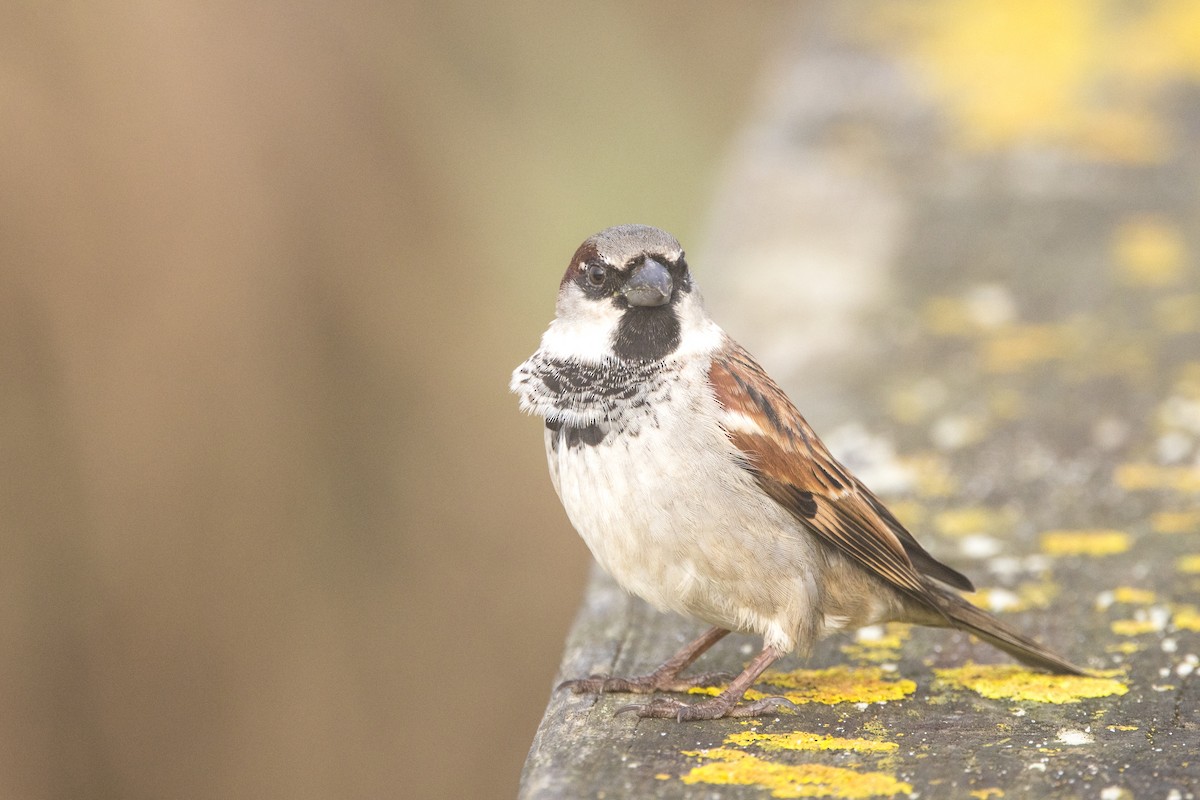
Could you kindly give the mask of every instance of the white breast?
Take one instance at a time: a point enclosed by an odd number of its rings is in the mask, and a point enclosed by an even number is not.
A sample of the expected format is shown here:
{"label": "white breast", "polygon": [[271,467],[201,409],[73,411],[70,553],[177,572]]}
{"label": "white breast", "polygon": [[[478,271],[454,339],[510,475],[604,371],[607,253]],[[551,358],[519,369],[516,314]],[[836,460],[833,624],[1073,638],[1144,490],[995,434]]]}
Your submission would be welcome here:
{"label": "white breast", "polygon": [[665,390],[639,411],[641,418],[608,434],[600,444],[567,446],[566,429],[545,433],[551,478],[571,521],[598,561],[623,587],[661,609],[691,615],[726,628],[762,634],[768,643],[789,651],[799,640],[812,640],[816,631],[807,630],[817,594],[814,572],[818,557],[812,540],[786,512],[763,495],[717,423],[718,410],[700,364],[677,366],[663,378]]}

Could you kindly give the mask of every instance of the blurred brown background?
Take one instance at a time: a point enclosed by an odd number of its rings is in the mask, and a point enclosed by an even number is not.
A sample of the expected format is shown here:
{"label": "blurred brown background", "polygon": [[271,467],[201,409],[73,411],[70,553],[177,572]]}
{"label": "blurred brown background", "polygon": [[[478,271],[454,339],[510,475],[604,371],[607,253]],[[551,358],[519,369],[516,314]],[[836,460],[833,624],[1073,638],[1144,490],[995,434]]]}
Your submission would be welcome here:
{"label": "blurred brown background", "polygon": [[687,242],[701,237],[721,158],[753,99],[755,79],[785,14],[785,3],[625,2],[566,7],[542,0],[498,5],[455,3],[8,4],[0,16],[0,371],[0,433],[4,472],[0,522],[0,797],[511,797],[581,591],[588,557],[559,510],[544,470],[538,422],[519,417],[505,382],[550,320],[557,277],[580,239],[606,225],[637,220],[670,228]]}

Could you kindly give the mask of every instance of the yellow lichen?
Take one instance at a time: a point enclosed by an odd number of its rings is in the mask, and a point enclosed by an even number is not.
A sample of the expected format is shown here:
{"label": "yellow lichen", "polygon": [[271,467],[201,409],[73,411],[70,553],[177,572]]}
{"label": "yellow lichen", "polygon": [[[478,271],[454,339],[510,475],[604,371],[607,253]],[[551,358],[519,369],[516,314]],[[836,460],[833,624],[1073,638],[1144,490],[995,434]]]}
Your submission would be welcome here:
{"label": "yellow lichen", "polygon": [[857,630],[854,643],[841,645],[842,652],[855,659],[878,663],[898,660],[904,642],[910,634],[911,626],[906,623],[888,623],[885,627],[871,626]]}
{"label": "yellow lichen", "polygon": [[1200,511],[1185,511],[1181,512],[1156,512],[1151,517],[1151,527],[1155,532],[1165,534],[1173,534],[1195,532],[1200,532]]}
{"label": "yellow lichen", "polygon": [[926,301],[921,311],[921,318],[925,326],[933,333],[945,336],[964,336],[977,334],[983,330],[971,313],[967,303],[960,298],[944,296],[935,296]]}
{"label": "yellow lichen", "polygon": [[1135,636],[1159,631],[1163,627],[1160,622],[1150,619],[1122,619],[1111,622],[1110,627],[1114,634],[1125,636]]}
{"label": "yellow lichen", "polygon": [[890,392],[886,400],[887,408],[892,417],[900,423],[912,425],[918,423],[927,418],[933,409],[931,399],[922,392],[919,386],[897,387]]}
{"label": "yellow lichen", "polygon": [[1172,618],[1172,624],[1176,629],[1196,632],[1200,632],[1200,609],[1191,605],[1184,605],[1176,608]]}
{"label": "yellow lichen", "polygon": [[[916,686],[912,680],[885,680],[881,669],[874,667],[858,667],[838,666],[826,669],[783,672],[767,671],[759,681],[784,691],[766,693],[753,689],[746,691],[745,698],[751,702],[769,696],[782,696],[796,704],[817,703],[831,705],[842,703],[873,703],[899,700],[915,692]],[[688,690],[691,694],[718,695],[725,687],[696,687]]]}
{"label": "yellow lichen", "polygon": [[1143,462],[1134,462],[1120,465],[1114,470],[1114,480],[1118,486],[1128,491],[1143,490],[1172,490],[1182,492],[1200,492],[1200,467],[1184,466],[1164,466]]}
{"label": "yellow lichen", "polygon": [[986,371],[996,373],[1012,373],[1037,364],[1069,357],[1077,351],[1079,344],[1077,332],[1070,325],[1030,324],[1005,326],[981,342],[983,365]]}
{"label": "yellow lichen", "polygon": [[[964,146],[988,151],[1031,136],[1059,138],[1080,124],[1077,94],[1092,66],[1088,60],[1093,22],[1087,3],[1077,0],[1048,4],[1027,0],[1012,0],[1000,7],[982,0],[942,0],[923,4],[927,16],[913,45],[918,64],[927,70],[932,84],[954,115]],[[991,96],[987,103],[981,95],[985,92]]]}
{"label": "yellow lichen", "polygon": [[863,739],[849,739],[799,731],[780,734],[749,732],[732,734],[725,739],[726,744],[737,746],[748,746],[753,745],[768,751],[794,750],[799,751],[825,751],[829,750],[848,751],[863,753],[880,753],[896,751],[898,745],[892,742]]}
{"label": "yellow lichen", "polygon": [[1131,655],[1140,652],[1144,646],[1135,642],[1125,641],[1113,644],[1105,645],[1105,651],[1111,653],[1116,653],[1126,655]]}
{"label": "yellow lichen", "polygon": [[1112,678],[1052,675],[1036,672],[1014,665],[981,665],[969,663],[959,668],[936,670],[938,680],[951,685],[969,689],[987,698],[1015,700],[1055,704],[1075,703],[1083,699],[1125,694],[1129,690],[1126,685]]}
{"label": "yellow lichen", "polygon": [[1143,215],[1127,220],[1116,228],[1113,241],[1113,254],[1122,280],[1128,284],[1146,286],[1162,286],[1177,282],[1181,276],[1184,263],[1184,244],[1177,228],[1158,216]]}
{"label": "yellow lichen", "polygon": [[938,532],[946,536],[959,537],[977,533],[1002,531],[1011,528],[1015,520],[1015,515],[1007,509],[996,509],[979,506],[969,506],[942,511],[935,515],[933,522]]}
{"label": "yellow lichen", "polygon": [[911,456],[901,460],[904,465],[912,471],[914,477],[916,493],[923,497],[944,497],[954,494],[958,487],[957,481],[943,458],[932,453]]}
{"label": "yellow lichen", "polygon": [[910,794],[913,786],[884,773],[862,771],[819,764],[805,764],[791,765],[764,760],[754,755],[730,748],[715,748],[710,750],[690,752],[686,754],[705,759],[707,763],[697,766],[681,777],[682,782],[691,785],[696,784],[756,786],[768,790],[773,798],[802,798],[823,797],[852,799]]}
{"label": "yellow lichen", "polygon": [[[907,639],[911,630],[911,625],[904,623],[888,623],[884,629],[877,635],[861,635],[862,629],[856,633],[856,642],[859,646],[870,649],[899,649]],[[879,630],[872,625],[868,630],[874,631]]]}
{"label": "yellow lichen", "polygon": [[1119,731],[1123,732],[1136,731],[1140,728],[1135,725],[1110,725],[1106,726],[1107,730],[1115,732]]}
{"label": "yellow lichen", "polygon": [[1113,596],[1114,602],[1129,604],[1151,604],[1157,601],[1157,595],[1153,591],[1141,589],[1133,587],[1121,586],[1113,590]]}
{"label": "yellow lichen", "polygon": [[1132,16],[1129,27],[1124,29],[1119,49],[1115,51],[1116,62],[1128,77],[1141,81],[1162,81],[1175,77],[1200,75],[1200,51],[1196,47],[1200,39],[1200,7],[1190,0],[1156,0],[1142,6],[1140,13]]}
{"label": "yellow lichen", "polygon": [[[883,723],[876,719],[867,721],[862,724],[863,730],[872,735],[882,739],[888,732]],[[903,736],[902,732],[899,736]]]}
{"label": "yellow lichen", "polygon": [[927,0],[923,2],[884,4],[861,34],[899,51],[947,113],[951,135],[966,150],[992,151],[1040,145],[1066,149],[1090,158],[1134,162],[1156,162],[1167,156],[1175,142],[1161,113],[1163,93],[1176,82],[1194,82],[1200,75],[1200,12],[1192,0],[1145,0],[1113,11],[1111,5],[1087,0],[1009,0],[1003,4],[981,0]]}
{"label": "yellow lichen", "polygon": [[882,670],[875,667],[854,668],[843,666],[815,670],[798,670],[787,672],[768,672],[762,677],[763,682],[786,690],[784,695],[796,703],[814,702],[823,704],[884,702],[902,699],[916,691],[915,682],[906,679],[886,680]]}
{"label": "yellow lichen", "polygon": [[1041,548],[1047,555],[1060,556],[1078,555],[1101,556],[1123,553],[1129,550],[1131,543],[1129,535],[1121,531],[1100,529],[1101,530],[1060,530],[1043,533],[1041,537]]}
{"label": "yellow lichen", "polygon": [[980,800],[989,800],[989,798],[1001,798],[1005,796],[1003,789],[993,787],[983,789],[975,790],[968,793],[970,797]]}
{"label": "yellow lichen", "polygon": [[1023,583],[1014,590],[995,588],[983,588],[965,596],[973,603],[994,612],[1012,612],[1036,609],[1048,608],[1061,591],[1057,584],[1048,581],[1037,583]]}
{"label": "yellow lichen", "polygon": [[1200,554],[1191,554],[1179,558],[1176,563],[1176,566],[1179,571],[1186,574],[1200,574]]}

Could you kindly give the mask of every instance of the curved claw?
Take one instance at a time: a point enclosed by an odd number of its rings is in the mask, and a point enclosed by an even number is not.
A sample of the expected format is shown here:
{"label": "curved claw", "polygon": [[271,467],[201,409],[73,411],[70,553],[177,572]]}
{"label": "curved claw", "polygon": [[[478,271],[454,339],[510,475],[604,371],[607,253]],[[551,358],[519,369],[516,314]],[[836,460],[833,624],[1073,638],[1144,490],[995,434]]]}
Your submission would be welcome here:
{"label": "curved claw", "polygon": [[556,686],[556,691],[566,688],[571,689],[575,694],[588,693],[603,693],[606,682],[610,680],[607,676],[594,675],[587,678],[565,680]]}
{"label": "curved claw", "polygon": [[628,704],[621,707],[614,712],[615,715],[634,711],[640,718],[669,718],[676,717],[685,709],[692,707],[672,698],[657,697],[646,703]]}
{"label": "curved claw", "polygon": [[614,716],[619,716],[622,714],[630,712],[638,712],[648,704],[641,704],[635,703],[633,704],[627,704],[620,707],[614,711]]}

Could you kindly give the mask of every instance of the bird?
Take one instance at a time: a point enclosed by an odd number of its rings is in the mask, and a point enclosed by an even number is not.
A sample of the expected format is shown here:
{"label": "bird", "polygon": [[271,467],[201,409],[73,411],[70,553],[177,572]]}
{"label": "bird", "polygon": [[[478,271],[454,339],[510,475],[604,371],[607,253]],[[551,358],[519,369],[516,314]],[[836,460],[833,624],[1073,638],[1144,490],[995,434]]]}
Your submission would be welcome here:
{"label": "bird", "polygon": [[[590,676],[561,683],[577,693],[623,692],[652,695],[648,702],[621,707],[644,718],[698,720],[765,715],[795,708],[782,696],[746,702],[743,695],[770,665],[787,653],[809,654],[815,642],[839,632],[892,621],[965,630],[1030,666],[1061,674],[1084,675],[1084,670],[958,595],[975,588],[965,575],[935,559],[871,491],[832,455],[782,389],[708,314],[679,242],[667,232],[647,225],[620,225],[597,232],[577,248],[559,285],[554,317],[532,356],[513,371],[510,386],[522,411],[544,419],[544,440],[551,481],[571,523],[598,562],[622,588],[660,610],[698,619],[712,626],[651,673],[633,677]],[[761,636],[763,648],[719,694],[691,704],[670,696],[726,676],[681,674],[701,655],[732,631]]]}

